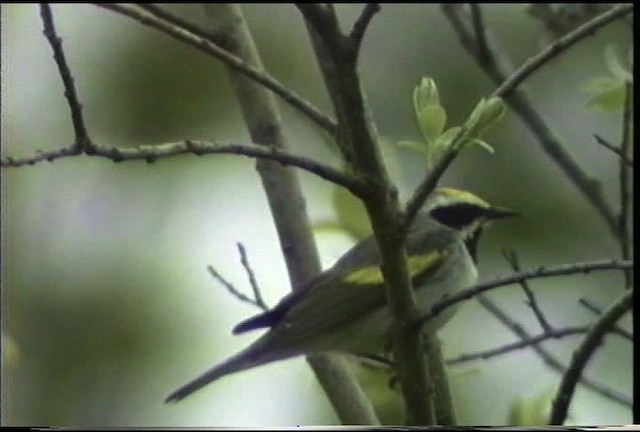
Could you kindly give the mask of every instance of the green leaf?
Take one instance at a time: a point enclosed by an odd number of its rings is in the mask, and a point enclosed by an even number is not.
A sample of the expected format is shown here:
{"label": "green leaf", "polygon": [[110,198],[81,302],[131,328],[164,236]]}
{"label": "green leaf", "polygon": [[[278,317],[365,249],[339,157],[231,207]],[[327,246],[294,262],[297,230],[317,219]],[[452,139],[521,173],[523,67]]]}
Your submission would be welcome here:
{"label": "green leaf", "polygon": [[472,112],[465,123],[469,137],[476,138],[485,130],[490,126],[500,120],[507,108],[501,98],[493,97],[488,99],[482,98]]}
{"label": "green leaf", "polygon": [[440,105],[439,95],[437,87],[434,80],[428,77],[423,77],[418,86],[415,87],[413,95],[414,107],[414,111],[417,113],[421,111],[424,107],[431,105]]}
{"label": "green leaf", "polygon": [[[448,129],[448,130],[441,134],[431,147],[439,150],[437,151],[443,152],[448,149],[453,145],[453,141],[458,135],[460,133],[461,127],[457,126]],[[461,141],[464,137],[460,137]]]}
{"label": "green leaf", "polygon": [[546,390],[530,397],[521,398],[512,403],[509,413],[507,424],[519,426],[538,426],[547,423],[551,405],[554,395],[554,390]]}
{"label": "green leaf", "polygon": [[607,45],[604,52],[605,63],[611,74],[616,80],[624,82],[633,82],[633,77],[632,73],[627,70],[621,65],[619,57],[616,54],[613,45]]}
{"label": "green leaf", "polygon": [[425,155],[428,155],[428,147],[427,143],[421,141],[407,140],[402,140],[398,142],[399,146],[408,148],[416,152],[421,153]]}
{"label": "green leaf", "polygon": [[446,122],[446,112],[440,104],[440,100],[438,90],[434,80],[431,78],[425,77],[420,80],[419,85],[415,87],[413,95],[414,111],[418,125],[426,142],[431,143],[441,134]]}
{"label": "green leaf", "polygon": [[586,83],[583,87],[584,90],[590,93],[596,94],[612,90],[620,87],[620,82],[611,78],[605,77],[597,77],[599,78],[594,78],[586,82]]}
{"label": "green leaf", "polygon": [[443,131],[446,121],[446,111],[439,105],[427,105],[422,108],[416,115],[419,127],[426,142],[429,143],[433,142]]}
{"label": "green leaf", "polygon": [[618,82],[618,85],[607,90],[602,91],[594,96],[588,103],[588,107],[595,110],[603,112],[619,112],[624,108],[626,89],[626,85],[622,82]]}
{"label": "green leaf", "polygon": [[584,90],[592,94],[593,96],[588,103],[588,107],[595,110],[603,112],[618,112],[624,109],[626,93],[627,83],[633,83],[633,77],[632,73],[623,67],[611,44],[604,49],[604,55],[605,63],[611,75],[610,77],[599,77],[589,80],[583,87]]}
{"label": "green leaf", "polygon": [[478,145],[491,154],[494,154],[495,152],[494,148],[486,142],[478,138],[472,140],[468,143],[471,145],[472,144]]}

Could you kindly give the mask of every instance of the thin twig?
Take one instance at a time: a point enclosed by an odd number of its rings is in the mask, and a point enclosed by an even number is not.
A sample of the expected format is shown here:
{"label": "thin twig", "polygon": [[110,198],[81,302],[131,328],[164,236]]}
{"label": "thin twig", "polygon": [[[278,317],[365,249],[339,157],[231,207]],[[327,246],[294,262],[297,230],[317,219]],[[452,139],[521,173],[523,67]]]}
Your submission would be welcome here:
{"label": "thin twig", "polygon": [[[454,365],[468,362],[476,360],[485,360],[517,350],[527,348],[550,339],[559,339],[568,336],[583,334],[590,329],[586,326],[580,327],[568,327],[548,330],[538,335],[525,338],[517,342],[507,344],[494,348],[472,353],[462,354],[456,357],[447,360],[447,365]],[[629,333],[619,328],[613,328],[609,331],[626,339]]]}
{"label": "thin twig", "polygon": [[571,362],[564,375],[557,391],[549,418],[549,424],[554,425],[559,425],[563,424],[566,418],[569,406],[573,397],[576,387],[583,373],[584,368],[596,350],[601,344],[604,337],[607,332],[627,311],[631,309],[633,289],[629,289],[618,298],[600,317],[592,326],[585,336],[573,354]]}
{"label": "thin twig", "polygon": [[355,22],[349,36],[357,56],[359,53],[365,33],[374,15],[380,11],[380,5],[377,3],[367,3],[358,18]]}
{"label": "thin twig", "polygon": [[241,242],[238,242],[237,245],[241,260],[241,263],[244,268],[246,272],[251,286],[253,291],[256,303],[259,307],[265,311],[269,309],[268,305],[265,303],[261,294],[261,291],[258,285],[253,271],[249,263],[247,256],[246,250],[244,246]]}
{"label": "thin twig", "polygon": [[[630,137],[632,102],[632,84],[628,81],[625,86],[625,92],[624,107],[622,119],[622,135],[620,147],[621,153],[625,157],[620,159],[619,165],[620,197],[620,209],[618,219],[619,233],[619,237],[622,259],[629,259],[631,255],[631,242],[629,230],[630,205],[631,201],[630,184],[630,168],[625,165],[624,158],[627,158],[630,148]],[[633,273],[628,270],[625,274],[625,285],[629,290],[633,285]]]}
{"label": "thin twig", "polygon": [[451,306],[462,301],[467,300],[484,292],[503,286],[522,282],[520,281],[537,278],[584,273],[599,270],[624,270],[633,268],[633,261],[627,260],[603,260],[601,261],[582,262],[550,267],[540,267],[523,271],[478,284],[473,287],[460,291],[439,301],[426,313],[416,320],[416,325],[421,326],[427,321],[438,315]]}
{"label": "thin twig", "polygon": [[[552,130],[548,126],[523,91],[515,92],[516,87],[535,70],[576,42],[591,34],[603,25],[620,16],[631,11],[634,6],[628,5],[614,8],[600,15],[569,34],[548,48],[515,71],[511,73],[510,61],[505,54],[489,45],[489,56],[480,59],[476,54],[476,44],[472,33],[460,15],[459,6],[445,3],[442,8],[464,47],[474,57],[485,72],[499,86],[491,95],[503,97],[514,112],[518,113],[522,120],[539,142],[543,149],[560,168],[603,218],[612,233],[618,238],[619,233],[616,216],[604,197],[600,183],[587,175]],[[485,34],[489,38],[489,30],[485,27]]]}
{"label": "thin twig", "polygon": [[[602,315],[602,309],[594,304],[587,298],[580,298],[579,303],[587,309],[597,315]],[[629,341],[634,342],[633,334],[624,329],[617,325],[613,325],[612,331]]]}
{"label": "thin twig", "polygon": [[451,359],[447,359],[447,364],[451,365],[464,363],[476,360],[486,360],[496,356],[502,355],[516,350],[526,348],[540,343],[549,339],[559,339],[568,336],[586,333],[588,327],[584,326],[582,327],[570,327],[557,329],[553,329],[544,332],[536,336],[530,336],[517,342],[506,344],[502,346],[473,353],[463,354]]}
{"label": "thin twig", "polygon": [[65,151],[77,154],[86,151],[90,151],[92,144],[87,131],[82,112],[82,106],[79,100],[73,77],[65,56],[61,39],[58,35],[55,28],[51,11],[48,3],[40,3],[40,12],[44,28],[43,33],[49,42],[53,51],[53,56],[57,66],[59,74],[62,80],[65,92],[64,93],[70,109],[75,138],[74,144]]}
{"label": "thin twig", "polygon": [[[131,160],[144,160],[150,163],[159,159],[184,154],[194,154],[199,156],[206,154],[234,154],[277,161],[283,164],[293,166],[315,174],[324,179],[347,188],[356,195],[360,194],[362,190],[362,182],[354,176],[308,158],[291,154],[283,150],[255,144],[221,143],[209,141],[195,141],[187,140],[185,141],[152,145],[144,145],[129,147],[111,147],[94,145],[91,156],[103,157],[116,162]],[[68,148],[62,148],[54,151],[37,151],[35,155],[21,158],[6,157],[0,161],[1,167],[16,167],[35,164],[44,161],[52,161],[63,157],[78,156]]]}
{"label": "thin twig", "polygon": [[[216,44],[205,38],[154,14],[147,10],[143,10],[133,5],[106,3],[93,3],[97,6],[123,15],[138,21],[142,24],[155,28],[174,38],[203,51],[215,57],[229,67],[261,84],[302,113],[333,136],[337,131],[337,126],[335,121],[323,113],[309,102],[264,71],[250,65],[238,57],[221,48]],[[171,15],[168,11],[164,11],[163,18]]]}
{"label": "thin twig", "polygon": [[[500,321],[504,325],[519,337],[524,340],[529,339],[531,336],[519,323],[514,320],[504,311],[500,308],[487,296],[478,296],[477,298],[480,304]],[[629,407],[632,407],[632,398],[614,389],[586,377],[582,376],[580,381],[584,386],[589,388],[601,395],[607,398]],[[552,354],[539,344],[534,344],[530,346],[543,361],[545,364],[561,374],[565,372],[567,368]]]}
{"label": "thin twig", "polygon": [[479,58],[484,58],[490,56],[488,44],[486,36],[486,31],[483,18],[481,9],[479,4],[475,3],[469,3],[474,30],[477,49],[477,54]]}
{"label": "thin twig", "polygon": [[511,93],[527,78],[541,67],[576,43],[588,36],[592,35],[602,27],[615,20],[633,11],[633,4],[622,4],[612,8],[583,24],[561,38],[552,43],[538,54],[530,58],[526,61],[506,80],[493,92],[492,96],[506,97]]}
{"label": "thin twig", "polygon": [[551,35],[556,37],[560,37],[599,13],[612,6],[604,3],[571,3],[556,7],[546,3],[532,3],[527,7],[527,11],[542,24]]}
{"label": "thin twig", "polygon": [[264,305],[260,304],[256,299],[252,299],[239,291],[218,272],[217,272],[213,266],[207,266],[207,269],[213,277],[221,283],[233,296],[237,298],[241,301],[257,307],[263,310],[267,310]]}
{"label": "thin twig", "polygon": [[614,153],[629,167],[633,168],[633,161],[628,157],[618,148],[614,146],[608,142],[603,138],[597,134],[593,135],[597,143],[608,149]]}
{"label": "thin twig", "polygon": [[135,3],[136,6],[152,14],[158,18],[162,19],[178,27],[188,31],[200,37],[208,40],[217,45],[215,40],[215,36],[210,34],[199,26],[180,17],[171,12],[170,11],[152,3]]}
{"label": "thin twig", "polygon": [[[444,154],[438,161],[434,167],[428,172],[415,190],[411,198],[407,203],[403,223],[403,227],[405,234],[408,230],[428,196],[436,187],[438,182],[460,151],[459,147],[453,145],[451,149]],[[454,138],[453,143],[457,142],[464,132],[465,127],[462,127],[456,137]]]}
{"label": "thin twig", "polygon": [[[633,261],[617,261],[601,261],[572,264],[547,268],[542,267],[517,273],[512,275],[477,285],[438,302],[431,310],[419,320],[420,326],[428,320],[442,312],[446,308],[466,299],[476,296],[481,304],[491,312],[523,340],[531,339],[529,333],[496,306],[485,296],[477,295],[483,292],[501,286],[519,282],[531,278],[570,274],[578,272],[587,272],[595,270],[616,269],[621,270],[633,267]],[[627,406],[632,406],[631,398],[583,376],[581,382],[586,386],[604,396]],[[567,369],[554,356],[538,344],[533,344],[532,347],[547,365],[561,373]]]}
{"label": "thin twig", "polygon": [[[537,319],[544,332],[551,332],[553,329],[547,320],[539,306],[534,294],[525,280],[524,280],[519,283],[527,297],[527,304],[529,305]],[[502,249],[502,254],[515,272],[521,271],[521,269],[517,255],[515,250]]]}
{"label": "thin twig", "polygon": [[608,142],[598,134],[593,134],[593,138],[595,139],[597,143],[613,152],[629,167],[633,168],[633,161],[625,155],[624,155],[620,149],[614,146]]}

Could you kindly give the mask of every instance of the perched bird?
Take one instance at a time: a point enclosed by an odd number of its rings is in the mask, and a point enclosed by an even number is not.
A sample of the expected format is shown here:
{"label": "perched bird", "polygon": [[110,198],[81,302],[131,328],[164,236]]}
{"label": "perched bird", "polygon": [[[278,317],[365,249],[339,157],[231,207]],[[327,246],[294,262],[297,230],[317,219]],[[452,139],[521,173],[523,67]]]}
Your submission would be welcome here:
{"label": "perched bird", "polygon": [[[177,402],[209,383],[226,375],[298,355],[325,352],[342,352],[360,354],[378,354],[390,345],[391,318],[386,302],[380,255],[376,240],[372,236],[358,243],[340,258],[333,267],[312,278],[304,287],[287,295],[272,309],[239,323],[233,330],[234,334],[267,327],[268,331],[246,348],[170,394],[165,402]],[[484,225],[489,221],[518,214],[512,210],[492,206],[472,193],[451,188],[439,188],[433,192],[409,228],[406,239],[408,266],[418,308],[425,313],[438,301],[458,290],[472,286],[477,280],[475,253],[478,238]],[[449,308],[423,326],[423,332],[436,332],[453,314],[455,308]]]}

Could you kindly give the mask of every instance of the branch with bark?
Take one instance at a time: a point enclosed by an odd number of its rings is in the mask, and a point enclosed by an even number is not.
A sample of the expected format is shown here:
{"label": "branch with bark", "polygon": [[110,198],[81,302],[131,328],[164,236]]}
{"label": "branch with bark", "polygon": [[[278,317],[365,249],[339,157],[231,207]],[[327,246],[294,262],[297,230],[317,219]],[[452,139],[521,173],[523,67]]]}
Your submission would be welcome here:
{"label": "branch with bark", "polygon": [[415,323],[416,326],[424,325],[428,320],[437,316],[446,309],[462,301],[467,300],[482,293],[504,286],[522,282],[531,279],[582,273],[585,274],[593,271],[602,270],[622,270],[633,269],[633,262],[626,260],[603,260],[599,261],[584,262],[548,267],[540,267],[518,272],[507,276],[499,277],[489,281],[477,284],[473,287],[465,289],[445,298],[434,305],[429,312],[419,318]]}
{"label": "branch with bark", "polygon": [[631,309],[632,302],[633,290],[629,289],[618,298],[600,317],[589,330],[573,354],[571,363],[563,377],[556,394],[549,419],[549,424],[554,425],[560,425],[564,423],[568,412],[568,408],[574,393],[576,386],[579,381],[588,362],[596,350],[600,345],[605,335],[622,316]]}
{"label": "branch with bark", "polygon": [[[588,175],[575,160],[557,135],[547,124],[540,113],[536,110],[524,91],[516,89],[527,77],[565,50],[593,33],[603,26],[633,11],[633,5],[619,5],[589,21],[550,45],[538,55],[532,57],[515,71],[506,55],[497,46],[497,42],[491,35],[479,12],[478,6],[474,7],[474,24],[469,23],[470,19],[464,12],[459,4],[444,4],[442,9],[466,50],[498,87],[492,95],[503,97],[507,103],[522,120],[536,138],[543,149],[598,212],[614,235],[619,236],[618,225],[613,211],[604,198],[599,182]],[[481,51],[478,46],[485,47]]]}
{"label": "branch with bark", "polygon": [[[363,182],[354,175],[337,169],[309,158],[292,154],[288,150],[251,143],[226,143],[210,141],[186,140],[180,142],[122,147],[115,147],[92,144],[89,156],[100,157],[116,162],[142,160],[148,163],[153,163],[160,159],[182,155],[191,154],[199,156],[211,154],[232,154],[261,159],[276,161],[283,165],[293,166],[314,174],[337,185],[343,186],[357,196],[362,195],[364,188]],[[52,162],[58,159],[83,155],[72,146],[50,151],[37,151],[34,155],[20,158],[8,157],[3,158],[0,163],[2,167],[19,167],[36,164],[45,161]]]}

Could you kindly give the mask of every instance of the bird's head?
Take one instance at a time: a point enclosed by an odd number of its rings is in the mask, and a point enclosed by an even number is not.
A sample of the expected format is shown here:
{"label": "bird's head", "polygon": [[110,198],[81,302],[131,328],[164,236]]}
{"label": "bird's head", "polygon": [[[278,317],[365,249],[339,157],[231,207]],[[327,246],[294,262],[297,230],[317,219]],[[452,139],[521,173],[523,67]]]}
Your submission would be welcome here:
{"label": "bird's head", "polygon": [[444,187],[435,189],[425,204],[425,209],[433,220],[449,228],[459,231],[465,240],[470,253],[475,257],[476,244],[483,227],[493,220],[514,216],[520,214],[512,209],[493,206],[477,196],[469,192],[457,189]]}

